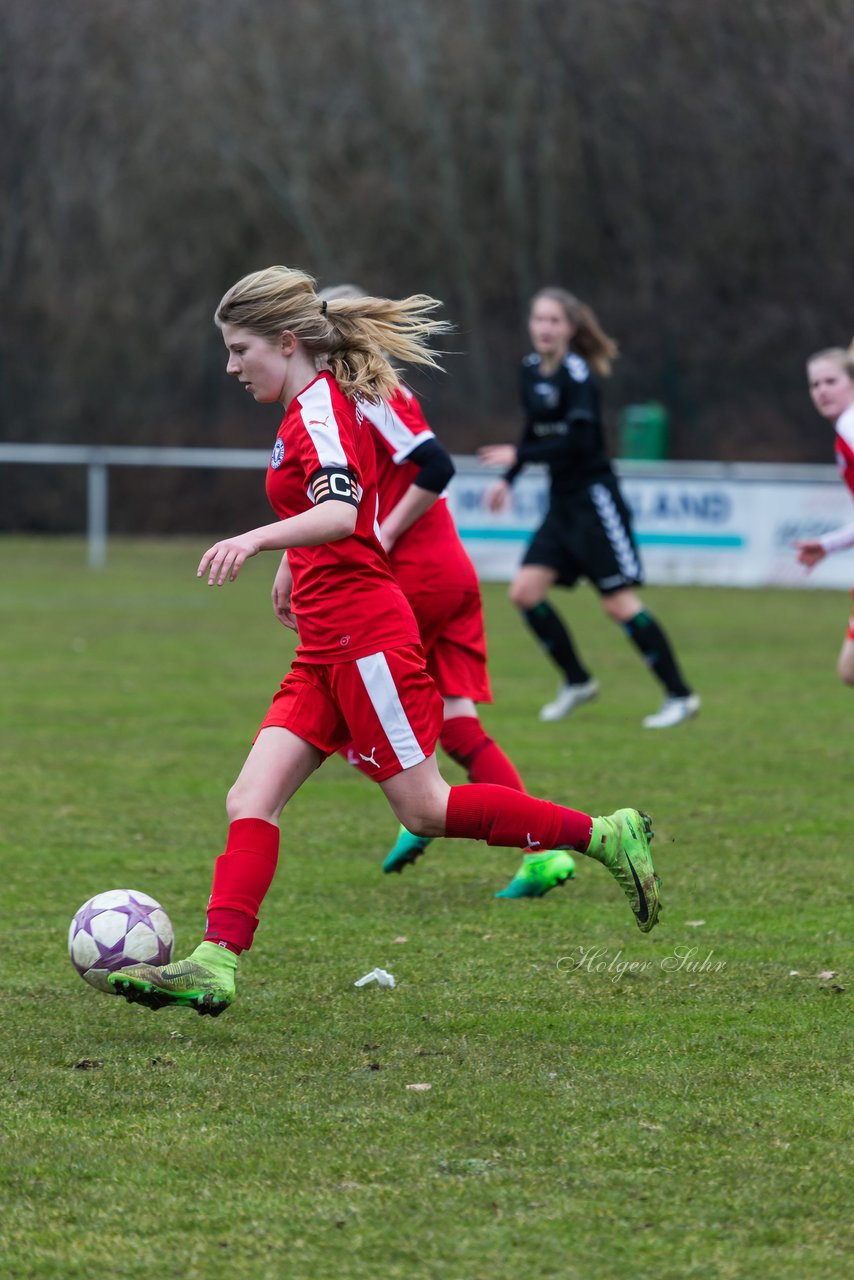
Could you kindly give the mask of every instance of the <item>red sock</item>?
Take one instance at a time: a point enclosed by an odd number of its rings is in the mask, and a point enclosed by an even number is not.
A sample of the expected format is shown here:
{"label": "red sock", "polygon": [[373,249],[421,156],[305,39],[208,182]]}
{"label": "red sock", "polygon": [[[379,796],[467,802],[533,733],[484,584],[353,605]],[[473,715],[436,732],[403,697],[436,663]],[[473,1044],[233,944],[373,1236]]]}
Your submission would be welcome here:
{"label": "red sock", "polygon": [[474,716],[457,716],[444,721],[439,737],[440,744],[445,752],[465,769],[471,782],[478,783],[493,783],[523,792],[525,788],[519,775],[513,764],[498,745],[486,734],[478,718]]}
{"label": "red sock", "polygon": [[278,858],[279,828],[264,820],[256,818],[237,819],[230,824],[225,851],[216,860],[204,939],[226,947],[237,954],[250,948],[258,922],[257,913],[274,877]]}
{"label": "red sock", "polygon": [[592,834],[592,819],[588,815],[493,784],[470,784],[451,788],[447,807],[445,837],[481,839],[493,846],[539,849],[568,848],[583,852],[589,847]]}

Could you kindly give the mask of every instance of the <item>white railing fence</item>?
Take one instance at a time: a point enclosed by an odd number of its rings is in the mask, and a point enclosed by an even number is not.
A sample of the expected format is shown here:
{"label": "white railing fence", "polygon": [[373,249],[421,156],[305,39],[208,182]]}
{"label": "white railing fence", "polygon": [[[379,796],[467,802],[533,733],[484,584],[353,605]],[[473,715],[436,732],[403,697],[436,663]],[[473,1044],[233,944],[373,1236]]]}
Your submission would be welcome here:
{"label": "white railing fence", "polygon": [[[854,581],[854,551],[829,557],[808,576],[795,562],[792,544],[795,538],[817,536],[854,519],[850,499],[833,466],[683,462],[636,462],[624,460],[616,463],[634,518],[648,581],[661,584],[774,585],[846,588]],[[95,570],[106,565],[109,527],[109,469],[118,466],[257,470],[261,480],[269,458],[266,450],[243,449],[0,443],[0,464],[84,466],[87,474],[86,531],[88,565]],[[495,475],[481,468],[474,458],[459,456],[454,459],[458,471],[448,493],[449,507],[482,579],[509,581],[532,530],[537,526],[547,503],[547,480],[542,468],[528,468],[514,485],[512,505],[499,515],[489,511],[483,498]]]}
{"label": "white railing fence", "polygon": [[87,477],[87,501],[86,514],[87,560],[91,568],[101,568],[106,564],[109,515],[109,493],[108,470],[112,466],[224,469],[253,469],[263,473],[269,459],[269,452],[265,450],[130,446],[91,446],[0,443],[0,464],[72,465],[85,466]]}

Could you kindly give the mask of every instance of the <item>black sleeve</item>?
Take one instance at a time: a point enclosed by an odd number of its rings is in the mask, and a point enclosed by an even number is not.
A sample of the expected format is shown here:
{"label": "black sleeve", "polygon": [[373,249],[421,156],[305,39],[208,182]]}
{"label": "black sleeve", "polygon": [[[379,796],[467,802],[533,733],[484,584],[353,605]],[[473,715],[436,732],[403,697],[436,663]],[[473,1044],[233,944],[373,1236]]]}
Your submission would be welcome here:
{"label": "black sleeve", "polygon": [[517,448],[517,460],[504,474],[503,479],[510,486],[523,468],[524,464]]}
{"label": "black sleeve", "polygon": [[587,458],[596,450],[599,437],[599,426],[594,420],[573,416],[568,422],[568,432],[565,436],[537,441],[531,440],[526,441],[519,447],[517,467],[528,463],[538,463],[548,465],[573,459]]}
{"label": "black sleeve", "polygon": [[511,472],[515,475],[526,463],[536,463],[550,466],[555,464],[580,461],[594,455],[600,448],[601,428],[599,416],[599,392],[595,381],[591,375],[581,382],[567,376],[564,385],[564,406],[563,419],[567,427],[566,434],[538,439],[530,431],[530,420],[518,448],[518,460]]}
{"label": "black sleeve", "polygon": [[447,486],[455,473],[455,469],[452,459],[438,439],[434,438],[424,442],[406,456],[405,461],[415,463],[420,469],[413,482],[417,486],[432,493],[441,494]]}
{"label": "black sleeve", "polygon": [[[521,459],[521,452],[528,437],[530,422],[527,418],[517,447],[517,460],[504,474],[503,479],[510,486],[523,468],[524,463]],[[524,362],[519,366],[518,385],[519,398],[523,408],[527,412],[526,368]]]}

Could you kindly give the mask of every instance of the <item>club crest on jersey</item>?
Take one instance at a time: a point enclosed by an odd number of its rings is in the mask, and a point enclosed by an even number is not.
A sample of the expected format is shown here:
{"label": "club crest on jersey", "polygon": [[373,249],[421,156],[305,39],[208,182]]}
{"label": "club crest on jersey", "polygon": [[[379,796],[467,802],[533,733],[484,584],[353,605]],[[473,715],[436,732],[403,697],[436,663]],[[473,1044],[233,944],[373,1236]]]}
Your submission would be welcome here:
{"label": "club crest on jersey", "polygon": [[583,382],[587,380],[589,376],[589,368],[583,358],[574,353],[570,353],[566,358],[565,363],[571,378],[577,382]]}
{"label": "club crest on jersey", "polygon": [[272,469],[276,470],[281,466],[284,459],[284,442],[281,438],[277,438],[274,445],[270,461],[270,465]]}
{"label": "club crest on jersey", "polygon": [[560,389],[551,382],[539,381],[534,385],[534,391],[544,408],[551,409],[557,407],[560,399]]}

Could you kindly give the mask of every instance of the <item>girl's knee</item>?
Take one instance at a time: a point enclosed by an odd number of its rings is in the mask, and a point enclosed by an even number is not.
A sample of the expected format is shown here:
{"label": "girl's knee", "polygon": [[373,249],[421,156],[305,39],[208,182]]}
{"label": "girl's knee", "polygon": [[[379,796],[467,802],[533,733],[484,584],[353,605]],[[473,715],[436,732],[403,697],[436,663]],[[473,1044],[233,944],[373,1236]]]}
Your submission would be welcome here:
{"label": "girl's knee", "polygon": [[228,821],[232,822],[247,817],[256,817],[275,822],[278,817],[278,809],[271,805],[269,798],[251,788],[241,784],[239,780],[230,788],[226,798],[226,810]]}
{"label": "girl's knee", "polygon": [[607,616],[616,623],[623,624],[635,617],[644,610],[643,602],[634,592],[627,590],[621,590],[608,595],[604,595],[600,597],[602,607]]}
{"label": "girl's knee", "polygon": [[428,791],[421,795],[389,798],[398,819],[411,834],[427,838],[444,834],[447,808],[447,793]]}
{"label": "girl's knee", "polygon": [[508,590],[508,596],[512,604],[517,608],[523,611],[527,611],[535,607],[542,601],[544,597],[542,592],[532,589],[529,584],[512,582]]}
{"label": "girl's knee", "polygon": [[398,813],[399,819],[409,832],[414,835],[427,838],[431,838],[445,834],[445,812],[434,806],[419,803],[407,806],[405,813]]}
{"label": "girl's knee", "polygon": [[845,685],[850,686],[854,685],[854,642],[847,638],[838,657],[837,668],[837,672],[840,679]]}
{"label": "girl's knee", "polygon": [[242,790],[236,782],[230,789],[226,798],[226,812],[229,822],[235,821],[241,816],[242,804]]}

